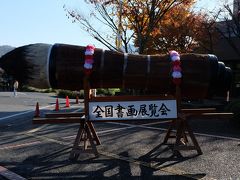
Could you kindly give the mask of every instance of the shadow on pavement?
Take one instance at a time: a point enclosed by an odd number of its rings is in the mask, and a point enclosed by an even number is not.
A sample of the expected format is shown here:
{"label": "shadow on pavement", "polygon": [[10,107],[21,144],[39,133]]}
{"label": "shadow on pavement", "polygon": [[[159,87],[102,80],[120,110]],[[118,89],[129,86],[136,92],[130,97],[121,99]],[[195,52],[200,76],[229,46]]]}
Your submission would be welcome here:
{"label": "shadow on pavement", "polygon": [[[187,180],[198,179],[203,178],[207,174],[184,174],[180,175],[167,173],[163,171],[141,165],[139,165],[139,168],[133,168],[133,164],[128,162],[115,159],[110,159],[101,156],[97,158],[93,157],[87,157],[87,159],[85,155],[85,160],[70,161],[68,160],[58,160],[58,157],[65,155],[69,153],[69,148],[63,148],[50,154],[44,156],[38,155],[31,156],[27,158],[22,162],[18,164],[13,168],[9,169],[12,171],[28,179],[125,179],[123,180],[132,179],[168,179]],[[144,160],[150,156],[159,147],[156,147],[155,149],[139,159]],[[118,155],[120,156],[129,157],[128,152],[123,152]],[[8,164],[6,161],[4,164],[9,165],[13,165],[13,163]],[[169,156],[169,161],[171,158]],[[181,161],[185,159],[179,160]]]}

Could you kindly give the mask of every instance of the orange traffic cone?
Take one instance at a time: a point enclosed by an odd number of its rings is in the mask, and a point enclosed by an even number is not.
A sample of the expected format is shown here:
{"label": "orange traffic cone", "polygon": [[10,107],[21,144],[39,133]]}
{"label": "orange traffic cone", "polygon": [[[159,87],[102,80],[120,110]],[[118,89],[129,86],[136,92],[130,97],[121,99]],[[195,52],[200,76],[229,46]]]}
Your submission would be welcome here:
{"label": "orange traffic cone", "polygon": [[56,100],[55,111],[59,111],[59,106],[58,97]]}
{"label": "orange traffic cone", "polygon": [[76,104],[79,104],[79,99],[77,95],[76,98]]}
{"label": "orange traffic cone", "polygon": [[37,101],[36,106],[34,118],[40,117],[39,103]]}
{"label": "orange traffic cone", "polygon": [[66,107],[70,107],[69,99],[67,95],[66,98]]}

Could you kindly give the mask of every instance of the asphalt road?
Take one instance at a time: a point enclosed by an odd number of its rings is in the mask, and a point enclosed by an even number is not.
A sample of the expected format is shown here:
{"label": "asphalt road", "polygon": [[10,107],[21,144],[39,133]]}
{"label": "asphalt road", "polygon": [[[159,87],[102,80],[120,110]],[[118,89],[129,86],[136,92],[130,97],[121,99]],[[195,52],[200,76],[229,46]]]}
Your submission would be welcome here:
{"label": "asphalt road", "polygon": [[[81,154],[77,161],[69,161],[69,155],[76,135],[78,130],[78,124],[55,124],[33,125],[32,120],[34,113],[36,102],[39,102],[41,117],[47,112],[53,112],[55,106],[56,98],[53,94],[29,93],[19,93],[17,97],[13,97],[12,92],[0,92],[0,177],[6,177],[6,173],[15,175],[15,179],[87,179],[240,179],[240,128],[236,127],[228,120],[221,120],[217,118],[212,120],[197,119],[190,122],[204,155],[197,156],[195,151],[187,151],[181,152],[183,157],[173,157],[171,146],[162,144],[169,123],[165,121],[157,121],[126,123],[94,123],[98,135],[101,141],[101,145],[97,146],[100,155],[96,157],[92,154]],[[75,99],[71,100],[71,108],[64,108],[65,103],[65,99],[59,99],[61,112],[76,112],[82,110],[83,104],[75,104]]]}

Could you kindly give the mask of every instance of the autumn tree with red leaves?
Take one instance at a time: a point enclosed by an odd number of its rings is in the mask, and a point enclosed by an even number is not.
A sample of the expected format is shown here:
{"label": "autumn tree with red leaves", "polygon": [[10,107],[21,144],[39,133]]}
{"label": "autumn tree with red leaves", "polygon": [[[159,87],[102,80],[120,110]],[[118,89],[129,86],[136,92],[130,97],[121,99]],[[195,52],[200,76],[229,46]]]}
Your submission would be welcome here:
{"label": "autumn tree with red leaves", "polygon": [[211,47],[214,42],[216,38],[216,31],[213,26],[215,22],[206,14],[194,12],[192,9],[194,2],[187,2],[185,1],[179,5],[169,10],[162,19],[159,23],[153,30],[150,34],[149,41],[145,50],[149,54],[164,53],[168,52],[173,49],[182,52],[191,52],[195,51],[200,48],[210,52],[212,51],[212,47]]}
{"label": "autumn tree with red leaves", "polygon": [[[184,52],[192,51],[195,47],[199,45],[199,35],[204,36],[203,29],[204,29],[202,25],[205,21],[205,16],[201,14],[196,14],[190,9],[196,0],[120,0],[116,1],[110,0],[85,0],[85,2],[94,6],[96,12],[91,12],[91,17],[100,22],[110,30],[112,30],[104,33],[100,33],[99,29],[95,28],[94,24],[91,24],[89,18],[86,18],[75,10],[70,10],[65,7],[68,15],[76,22],[80,23],[81,27],[97,40],[110,49],[115,50],[119,50],[115,43],[116,37],[120,35],[120,38],[122,43],[123,51],[129,52],[129,44],[134,43],[135,47],[138,47],[139,54],[150,53],[159,53],[166,52],[170,49],[175,49]],[[120,4],[122,8],[120,12]]]}

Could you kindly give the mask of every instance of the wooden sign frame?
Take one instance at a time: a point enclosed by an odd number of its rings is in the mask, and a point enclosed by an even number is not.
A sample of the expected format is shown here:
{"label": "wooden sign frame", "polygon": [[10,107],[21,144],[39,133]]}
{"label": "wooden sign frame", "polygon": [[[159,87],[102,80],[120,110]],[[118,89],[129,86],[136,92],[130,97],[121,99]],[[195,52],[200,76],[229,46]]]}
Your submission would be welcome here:
{"label": "wooden sign frame", "polygon": [[[97,147],[96,146],[101,144],[98,136],[93,125],[93,122],[107,122],[112,121],[107,119],[92,121],[89,115],[89,103],[94,102],[119,101],[128,100],[145,100],[168,99],[176,99],[177,107],[177,117],[172,119],[171,123],[167,131],[166,135],[164,139],[164,143],[167,143],[170,138],[174,138],[175,140],[174,146],[173,148],[174,154],[178,155],[180,150],[196,150],[199,155],[203,153],[187,121],[187,117],[185,112],[181,112],[180,104],[181,100],[181,90],[179,86],[176,86],[176,92],[175,96],[171,95],[163,96],[134,96],[104,97],[95,97],[90,94],[91,90],[89,82],[89,77],[85,75],[84,82],[84,109],[85,119],[80,124],[79,130],[75,140],[73,148],[70,154],[70,159],[77,159],[80,153],[92,153],[98,155]],[[193,145],[189,146],[187,145],[188,141],[187,132],[192,142]],[[176,126],[176,131],[175,136],[170,136],[173,132],[174,126]],[[83,142],[83,146],[81,146],[81,142]],[[115,121],[117,120],[112,120]]]}
{"label": "wooden sign frame", "polygon": [[146,119],[150,120],[159,119],[157,120],[164,119],[177,119],[177,104],[175,99],[169,96],[161,96],[163,97],[157,96],[114,96],[112,97],[92,97],[89,101],[89,120],[94,122],[113,121],[123,121],[146,120]]}
{"label": "wooden sign frame", "polygon": [[[33,124],[48,124],[71,123],[76,123],[80,124],[77,135],[75,139],[71,153],[69,158],[74,160],[78,159],[79,155],[82,153],[92,153],[98,156],[97,145],[100,145],[101,143],[99,138],[94,127],[93,122],[103,122],[101,121],[92,121],[89,115],[89,102],[104,101],[108,101],[115,100],[113,101],[130,100],[144,100],[167,99],[176,99],[177,107],[177,118],[173,118],[167,131],[164,140],[162,144],[168,144],[169,139],[173,139],[173,149],[174,155],[179,155],[181,150],[196,150],[199,156],[203,153],[194,134],[189,124],[188,125],[188,120],[196,117],[207,118],[219,118],[224,119],[232,117],[234,113],[222,113],[216,112],[216,108],[207,108],[189,109],[185,109],[181,108],[181,90],[179,86],[176,86],[176,90],[175,95],[159,96],[134,96],[106,97],[96,97],[92,96],[90,87],[89,82],[89,77],[85,75],[84,82],[84,112],[76,113],[51,113],[45,114],[45,118],[38,117],[33,118]],[[102,121],[108,122],[110,121],[106,119]],[[189,138],[193,142],[191,143],[189,142]]]}

